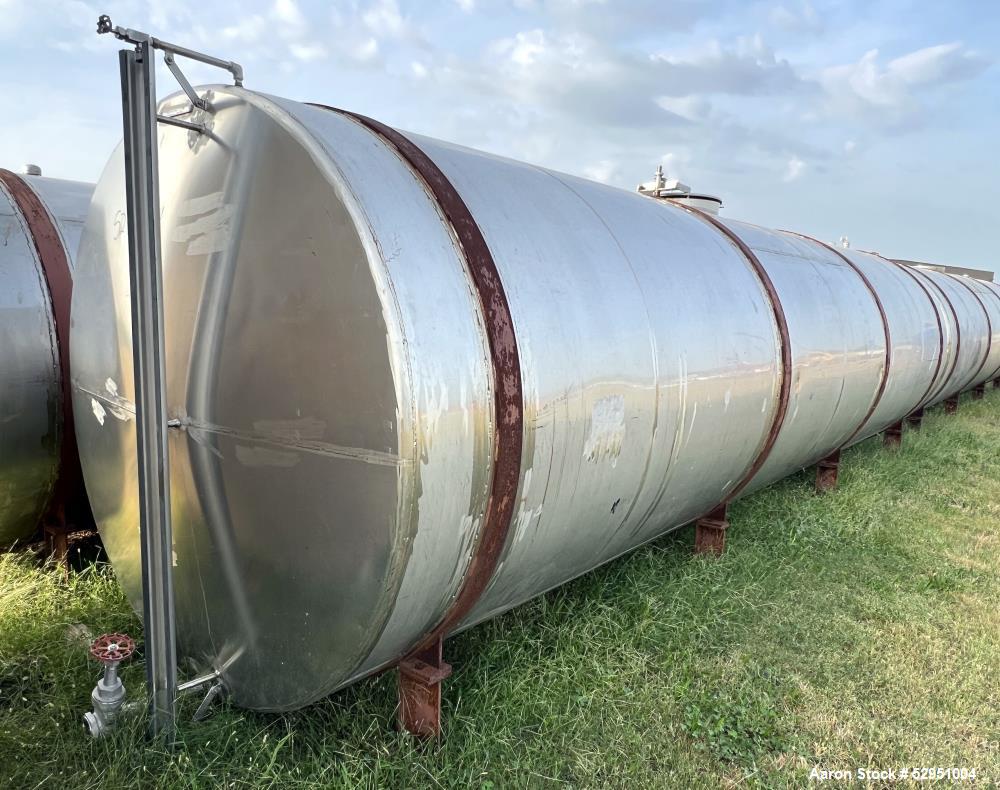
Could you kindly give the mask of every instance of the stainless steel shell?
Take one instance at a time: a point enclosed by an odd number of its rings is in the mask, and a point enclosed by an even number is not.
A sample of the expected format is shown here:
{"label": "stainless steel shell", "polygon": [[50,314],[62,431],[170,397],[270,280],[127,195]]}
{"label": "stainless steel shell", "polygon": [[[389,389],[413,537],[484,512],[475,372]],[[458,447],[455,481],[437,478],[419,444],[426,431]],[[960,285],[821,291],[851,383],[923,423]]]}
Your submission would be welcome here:
{"label": "stainless steel shell", "polygon": [[[489,323],[460,238],[432,186],[386,138],[347,114],[238,89],[210,88],[212,138],[169,127],[160,133],[161,196],[178,629],[182,654],[194,669],[218,668],[236,703],[258,709],[294,709],[398,660],[439,624],[460,592],[483,540],[499,425],[511,415],[496,413]],[[763,486],[966,386],[985,353],[986,312],[962,283],[938,283],[870,254],[844,256],[818,242],[729,220],[723,231],[696,211],[416,135],[407,135],[457,191],[493,256],[512,319],[522,381],[522,448],[516,503],[499,561],[482,596],[456,629],[487,619],[709,511],[735,492]],[[100,179],[81,244],[72,350],[79,440],[90,501],[115,568],[136,605],[140,597],[128,285],[120,150]],[[779,310],[757,265],[771,281]]]}
{"label": "stainless steel shell", "polygon": [[[16,189],[0,178],[0,548],[32,535],[51,497],[59,466],[63,420],[62,383],[52,298],[32,224],[33,219],[19,204]],[[55,230],[67,260],[72,264],[92,190],[92,185],[35,176],[12,176],[7,176],[22,190],[29,190],[37,198]]]}

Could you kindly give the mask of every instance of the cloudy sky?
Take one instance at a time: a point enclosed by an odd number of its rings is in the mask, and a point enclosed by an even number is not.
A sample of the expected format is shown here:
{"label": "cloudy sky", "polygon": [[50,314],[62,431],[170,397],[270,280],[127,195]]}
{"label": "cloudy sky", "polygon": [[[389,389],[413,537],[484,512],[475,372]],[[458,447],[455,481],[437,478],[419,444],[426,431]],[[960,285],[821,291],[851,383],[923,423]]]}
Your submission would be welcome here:
{"label": "cloudy sky", "polygon": [[[295,98],[331,103],[373,116],[393,125],[632,189],[662,163],[668,174],[723,198],[726,214],[766,225],[794,229],[833,240],[847,234],[854,246],[892,255],[1000,270],[1000,3],[996,0],[841,0],[343,0],[333,3],[310,0],[109,0],[100,5],[74,0],[0,0],[0,91],[5,107],[0,134],[0,166],[39,163],[48,175],[95,180],[121,132],[116,41],[94,34],[96,15],[107,12],[118,23],[244,63],[248,87]],[[218,81],[213,71],[193,66],[188,73],[197,81]],[[163,75],[160,90],[174,90]]]}

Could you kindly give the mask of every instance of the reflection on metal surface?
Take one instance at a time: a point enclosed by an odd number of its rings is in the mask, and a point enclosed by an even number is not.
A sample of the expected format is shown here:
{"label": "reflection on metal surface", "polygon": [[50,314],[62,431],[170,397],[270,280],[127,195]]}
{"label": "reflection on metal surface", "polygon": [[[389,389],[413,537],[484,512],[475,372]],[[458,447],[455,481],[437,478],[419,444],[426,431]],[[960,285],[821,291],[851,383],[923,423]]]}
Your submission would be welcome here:
{"label": "reflection on metal surface", "polygon": [[[408,656],[431,640],[487,619],[708,512],[741,491],[751,491],[893,425],[999,369],[1000,292],[985,313],[988,294],[854,250],[834,250],[813,241],[727,219],[706,219],[677,205],[385,127],[367,119],[231,87],[197,88],[209,100],[213,138],[191,147],[186,129],[162,129],[162,219],[175,580],[180,653],[191,672],[216,671],[237,705],[274,710],[298,707]],[[106,546],[134,603],[138,597],[134,424],[127,416],[132,399],[126,241],[121,232],[122,164],[118,151],[100,180],[82,241],[74,313],[74,391],[86,482]],[[509,336],[500,335],[480,278],[486,273],[505,299]],[[517,370],[497,364],[497,342],[516,354]],[[159,107],[165,115],[188,103],[181,95]]]}
{"label": "reflection on metal surface", "polygon": [[0,387],[0,548],[33,534],[47,508],[61,510],[76,503],[81,483],[70,404],[70,380],[68,369],[72,264],[93,186],[0,170]]}

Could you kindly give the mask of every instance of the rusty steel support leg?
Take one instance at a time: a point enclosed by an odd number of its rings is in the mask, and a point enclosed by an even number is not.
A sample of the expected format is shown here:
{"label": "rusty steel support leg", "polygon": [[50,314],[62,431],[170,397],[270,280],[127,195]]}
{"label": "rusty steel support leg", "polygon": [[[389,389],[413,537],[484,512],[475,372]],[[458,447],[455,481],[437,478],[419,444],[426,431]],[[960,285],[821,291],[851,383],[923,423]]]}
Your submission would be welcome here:
{"label": "rusty steel support leg", "polygon": [[43,523],[43,535],[48,553],[62,569],[66,576],[69,572],[69,540],[70,526],[67,522],[64,505],[60,502],[52,508],[50,512],[45,516]]}
{"label": "rusty steel support leg", "polygon": [[903,433],[903,421],[899,421],[885,429],[883,441],[886,448],[897,449],[901,446]]}
{"label": "rusty steel support leg", "polygon": [[924,415],[924,410],[921,408],[909,415],[906,419],[906,421],[912,430],[920,430],[922,423],[922,419]]}
{"label": "rusty steel support leg", "polygon": [[977,386],[972,390],[972,400],[978,400],[983,398],[985,394],[986,387],[985,383]]}
{"label": "rusty steel support leg", "polygon": [[695,545],[694,550],[696,554],[721,555],[725,550],[725,538],[729,523],[727,517],[727,505],[723,504],[716,508],[707,515],[696,521],[695,538]]}
{"label": "rusty steel support leg", "polygon": [[69,555],[68,541],[69,527],[63,522],[57,522],[53,521],[43,526],[43,531],[47,549],[50,556],[68,573],[68,561]]}
{"label": "rusty steel support leg", "polygon": [[451,674],[451,666],[443,661],[443,640],[439,638],[430,648],[408,656],[400,662],[398,672],[398,693],[399,697],[398,722],[400,728],[420,738],[437,738],[441,732],[441,682]]}
{"label": "rusty steel support leg", "polygon": [[945,400],[944,405],[944,410],[946,414],[953,414],[957,412],[959,404],[959,396],[955,395]]}
{"label": "rusty steel support leg", "polygon": [[840,450],[838,449],[818,462],[817,466],[815,488],[817,494],[822,494],[833,490],[837,487],[840,458]]}
{"label": "rusty steel support leg", "polygon": [[998,389],[1000,389],[1000,378],[998,378],[993,380],[992,385],[993,383],[993,388]]}

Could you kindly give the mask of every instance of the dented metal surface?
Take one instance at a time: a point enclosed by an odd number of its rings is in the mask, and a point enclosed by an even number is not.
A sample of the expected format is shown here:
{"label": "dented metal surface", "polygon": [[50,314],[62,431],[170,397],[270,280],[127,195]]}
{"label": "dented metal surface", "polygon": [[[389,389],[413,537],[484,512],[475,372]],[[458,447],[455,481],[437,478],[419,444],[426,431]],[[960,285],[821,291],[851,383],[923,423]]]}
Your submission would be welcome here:
{"label": "dented metal surface", "polygon": [[[407,679],[422,648],[550,589],[752,490],[885,429],[983,376],[994,359],[985,309],[962,283],[941,284],[877,257],[726,219],[707,221],[697,212],[592,182],[385,127],[367,118],[228,87],[199,89],[212,103],[210,142],[173,127],[161,131],[160,159],[177,622],[180,654],[199,671],[216,670],[237,704],[258,709],[293,709],[410,655]],[[82,241],[74,313],[82,316],[73,339],[74,393],[87,487],[107,548],[133,601],[139,600],[127,267],[122,212],[122,164],[117,152],[100,181]],[[183,111],[181,98],[166,101],[163,112]],[[435,685],[419,675],[421,693]]]}
{"label": "dented metal surface", "polygon": [[0,548],[32,535],[49,506],[62,508],[65,498],[79,495],[80,480],[69,394],[68,368],[72,263],[92,189],[91,185],[0,171],[0,381]]}

